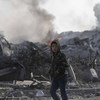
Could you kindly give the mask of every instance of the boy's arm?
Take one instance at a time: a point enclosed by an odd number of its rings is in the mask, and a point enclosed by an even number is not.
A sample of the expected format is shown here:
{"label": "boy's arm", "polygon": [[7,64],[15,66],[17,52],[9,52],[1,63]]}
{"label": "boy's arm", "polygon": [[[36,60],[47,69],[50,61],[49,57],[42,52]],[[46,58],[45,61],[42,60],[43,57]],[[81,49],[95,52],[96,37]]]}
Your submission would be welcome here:
{"label": "boy's arm", "polygon": [[75,74],[72,67],[69,63],[69,59],[68,58],[68,62],[65,55],[63,55],[63,63],[65,67],[65,73],[66,75],[68,71],[68,73],[72,78],[77,85],[79,83],[77,82]]}

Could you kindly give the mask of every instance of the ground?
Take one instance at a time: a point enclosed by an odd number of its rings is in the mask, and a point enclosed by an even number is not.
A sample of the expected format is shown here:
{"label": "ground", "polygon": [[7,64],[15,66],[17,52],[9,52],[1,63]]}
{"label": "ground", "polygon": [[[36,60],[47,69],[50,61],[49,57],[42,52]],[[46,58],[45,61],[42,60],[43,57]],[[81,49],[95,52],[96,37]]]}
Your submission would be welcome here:
{"label": "ground", "polygon": [[[52,99],[49,92],[50,88],[49,89],[50,84],[51,83],[47,81],[43,81],[42,84],[43,85],[39,84],[38,85],[42,86],[42,88],[41,89],[37,89],[36,86],[38,86],[32,81],[26,81],[20,82],[21,81],[17,82],[17,84],[13,85],[15,84],[9,83],[9,84],[7,83],[3,84],[5,83],[0,83],[0,100],[52,100]],[[88,84],[86,85],[85,83],[85,86],[76,87],[72,88],[73,87],[66,89],[68,93],[68,96],[69,100],[100,100],[100,83],[96,83],[94,84]],[[36,94],[40,91],[44,92],[43,93],[42,96],[37,96]],[[34,83],[31,87],[32,82]],[[59,89],[57,92],[59,93]],[[2,98],[4,99],[1,99]],[[7,99],[8,98],[10,99]]]}

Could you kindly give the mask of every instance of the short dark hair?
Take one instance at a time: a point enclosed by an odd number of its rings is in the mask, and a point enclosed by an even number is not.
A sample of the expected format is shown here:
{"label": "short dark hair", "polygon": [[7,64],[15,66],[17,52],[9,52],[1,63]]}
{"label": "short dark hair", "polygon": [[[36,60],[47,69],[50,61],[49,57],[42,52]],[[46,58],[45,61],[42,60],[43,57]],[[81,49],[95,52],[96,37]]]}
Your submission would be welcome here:
{"label": "short dark hair", "polygon": [[51,46],[54,44],[58,45],[57,44],[57,42],[53,42],[52,41]]}

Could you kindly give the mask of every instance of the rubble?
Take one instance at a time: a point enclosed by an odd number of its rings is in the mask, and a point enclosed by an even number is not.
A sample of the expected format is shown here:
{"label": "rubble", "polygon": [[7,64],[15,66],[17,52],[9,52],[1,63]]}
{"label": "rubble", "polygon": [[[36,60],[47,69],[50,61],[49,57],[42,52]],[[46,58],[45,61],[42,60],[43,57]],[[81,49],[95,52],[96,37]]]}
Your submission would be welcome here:
{"label": "rubble", "polygon": [[[98,38],[99,32],[95,31],[86,31],[84,32],[79,35],[79,31],[77,34],[77,31],[73,37],[68,38],[66,34],[62,35],[61,36],[60,41],[62,53],[63,51],[66,55],[67,59],[69,58],[70,59],[70,63],[72,66],[75,72],[77,79],[82,81],[85,80],[91,81],[92,77],[91,78],[90,68],[93,66],[95,66],[95,68],[99,76],[100,76],[100,70],[98,66],[100,65],[99,57],[97,53],[99,53],[99,50],[96,49],[97,48],[99,49],[99,45],[96,45],[99,43],[97,43],[100,39]],[[37,75],[41,76],[42,75],[48,79],[49,78],[48,71],[50,67],[50,50],[48,45],[47,44],[35,43],[30,42],[26,41],[22,42],[24,43],[16,44],[10,44],[13,52],[12,57],[11,55],[12,60],[16,59],[25,67],[26,71],[27,69],[25,79],[31,79],[31,73],[35,74],[33,75]],[[10,63],[12,62],[13,61],[10,61],[4,60],[8,62],[11,64],[9,65],[7,62],[7,66],[8,64],[8,66],[14,65]],[[74,34],[74,32],[69,32],[68,35],[69,36],[70,34]],[[96,65],[94,64],[95,62],[96,59]],[[96,38],[98,39],[94,39],[94,37]],[[2,63],[5,64],[6,64],[6,63]],[[77,35],[78,34],[78,37]],[[86,77],[87,76],[89,77]]]}
{"label": "rubble", "polygon": [[[100,91],[99,86],[100,88],[99,82],[100,76],[100,67],[99,69],[100,63],[100,32],[94,30],[92,31],[86,31],[81,33],[79,32],[70,32],[67,34],[60,34],[60,39],[59,39],[61,46],[61,51],[65,53],[67,58],[72,66],[76,76],[78,82],[79,82],[78,86],[75,85],[72,80],[69,79],[68,82],[66,89],[68,90],[69,98],[74,99],[74,98],[78,98],[80,99],[93,97],[98,96],[100,96]],[[42,91],[44,94],[44,96],[50,96],[49,92],[48,91],[50,88],[50,81],[48,71],[50,67],[50,50],[48,45],[46,44],[38,43],[34,43],[26,41],[25,41],[22,43],[18,44],[14,44],[10,43],[11,47],[11,49],[13,52],[10,60],[9,58],[5,56],[1,56],[2,55],[2,49],[0,52],[1,55],[0,55],[1,58],[0,63],[0,67],[4,66],[5,67],[13,66],[17,67],[15,62],[18,61],[21,66],[25,67],[26,72],[24,80],[22,81],[17,80],[16,83],[17,84],[10,83],[12,84],[3,84],[5,85],[4,87],[2,83],[0,86],[1,86],[0,98],[1,96],[12,97],[16,97],[16,98],[20,96],[21,97],[34,98],[32,97],[37,95],[36,94],[37,89]],[[99,78],[99,79],[94,79],[94,78],[90,71],[91,68],[95,69]],[[72,36],[70,34],[76,34]],[[14,77],[14,74],[10,74],[13,75]],[[4,89],[5,86],[5,91]],[[9,89],[10,87],[10,90],[7,89]],[[68,37],[69,35],[69,39]]]}
{"label": "rubble", "polygon": [[[20,89],[22,88],[13,88],[9,90],[10,89],[6,88],[4,89],[0,89],[0,91],[3,91],[0,93],[0,97],[5,98],[5,99],[8,98],[28,98],[33,99],[37,98],[37,99],[38,100],[38,98],[41,98],[41,99],[44,98],[51,98],[49,91],[49,89],[38,88],[34,89],[31,88],[27,89],[29,88],[24,89],[26,88]],[[67,89],[68,97],[73,100],[73,99],[77,99],[82,100],[84,97],[84,100],[87,98],[90,98],[88,99],[93,98],[97,98],[95,97],[99,98],[100,94],[99,96],[100,92],[100,88],[98,87],[96,88],[87,88],[73,89]],[[41,95],[37,95],[38,91],[40,94]],[[59,90],[57,91],[58,93],[59,95]]]}

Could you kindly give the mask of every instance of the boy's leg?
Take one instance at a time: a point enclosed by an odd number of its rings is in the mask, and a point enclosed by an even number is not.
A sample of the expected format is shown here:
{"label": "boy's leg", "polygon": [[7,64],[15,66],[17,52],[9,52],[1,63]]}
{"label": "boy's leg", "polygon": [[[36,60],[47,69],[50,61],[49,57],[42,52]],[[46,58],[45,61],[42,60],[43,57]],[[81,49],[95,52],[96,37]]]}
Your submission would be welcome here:
{"label": "boy's leg", "polygon": [[54,100],[60,100],[56,93],[57,90],[59,86],[58,83],[58,81],[54,79],[52,82],[50,91],[51,95]]}
{"label": "boy's leg", "polygon": [[68,97],[66,91],[66,87],[65,89],[66,85],[65,77],[64,77],[60,79],[59,80],[59,86],[61,94],[62,100],[68,100]]}

